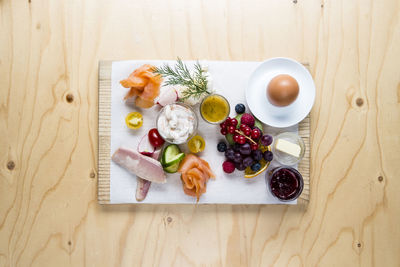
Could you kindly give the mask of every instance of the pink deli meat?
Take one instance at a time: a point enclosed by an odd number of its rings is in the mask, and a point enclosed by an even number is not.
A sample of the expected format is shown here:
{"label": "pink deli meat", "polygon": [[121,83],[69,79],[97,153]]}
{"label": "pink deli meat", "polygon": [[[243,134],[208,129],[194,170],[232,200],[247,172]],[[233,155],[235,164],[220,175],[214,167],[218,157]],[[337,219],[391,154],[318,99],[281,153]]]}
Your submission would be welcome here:
{"label": "pink deli meat", "polygon": [[130,172],[146,180],[157,183],[166,183],[166,177],[160,162],[150,157],[145,156],[135,151],[129,149],[123,148],[118,148],[116,152],[113,154],[112,159],[113,161]]}
{"label": "pink deli meat", "polygon": [[[147,180],[143,179],[138,176],[137,179],[136,195],[135,196],[137,201],[143,201],[146,197],[148,192],[151,185],[151,182]],[[159,149],[155,150],[152,156],[153,159],[157,160],[160,154],[161,150],[162,149]]]}

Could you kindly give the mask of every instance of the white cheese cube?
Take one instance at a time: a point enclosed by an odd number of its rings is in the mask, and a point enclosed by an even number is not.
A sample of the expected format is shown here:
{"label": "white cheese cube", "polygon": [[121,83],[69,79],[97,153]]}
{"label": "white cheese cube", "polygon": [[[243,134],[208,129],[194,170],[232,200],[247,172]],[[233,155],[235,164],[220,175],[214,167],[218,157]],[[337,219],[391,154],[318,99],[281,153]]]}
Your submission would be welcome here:
{"label": "white cheese cube", "polygon": [[283,139],[278,139],[276,143],[275,148],[280,151],[288,154],[299,159],[301,151],[301,147],[297,144],[295,144]]}

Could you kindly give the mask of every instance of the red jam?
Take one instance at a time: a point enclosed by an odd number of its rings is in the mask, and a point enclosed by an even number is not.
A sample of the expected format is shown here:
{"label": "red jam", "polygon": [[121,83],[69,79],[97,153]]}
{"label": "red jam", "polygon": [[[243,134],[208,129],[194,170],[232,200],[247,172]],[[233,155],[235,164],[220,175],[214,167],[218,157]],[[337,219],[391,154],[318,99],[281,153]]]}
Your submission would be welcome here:
{"label": "red jam", "polygon": [[293,200],[297,198],[301,193],[303,189],[303,180],[301,175],[298,171],[293,168],[287,167],[281,167],[273,170],[273,174],[270,178],[269,186],[272,194],[281,200],[286,201]]}

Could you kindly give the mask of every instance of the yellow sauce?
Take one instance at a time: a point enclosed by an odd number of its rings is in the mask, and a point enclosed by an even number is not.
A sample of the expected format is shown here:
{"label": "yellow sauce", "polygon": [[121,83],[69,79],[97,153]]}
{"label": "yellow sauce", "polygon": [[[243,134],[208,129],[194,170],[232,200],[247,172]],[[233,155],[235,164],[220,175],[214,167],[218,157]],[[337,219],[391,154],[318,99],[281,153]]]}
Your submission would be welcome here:
{"label": "yellow sauce", "polygon": [[211,123],[217,123],[221,122],[226,119],[229,114],[230,110],[229,108],[229,104],[226,99],[219,95],[210,95],[205,98],[202,103],[200,109],[201,114],[203,118],[207,121]]}

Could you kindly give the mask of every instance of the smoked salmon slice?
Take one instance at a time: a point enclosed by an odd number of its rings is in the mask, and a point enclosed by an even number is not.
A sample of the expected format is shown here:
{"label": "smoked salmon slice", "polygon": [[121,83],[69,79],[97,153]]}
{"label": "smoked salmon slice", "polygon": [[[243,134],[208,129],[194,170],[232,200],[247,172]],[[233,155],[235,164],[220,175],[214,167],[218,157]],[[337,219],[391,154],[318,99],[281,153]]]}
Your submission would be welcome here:
{"label": "smoked salmon slice", "polygon": [[160,86],[163,80],[161,76],[153,72],[155,67],[149,64],[145,64],[140,67],[132,72],[127,79],[120,81],[120,84],[125,88],[131,88],[123,99],[125,100],[132,97],[137,97],[135,102],[136,106],[143,108],[151,108],[154,104],[154,99],[159,95],[160,91]]}
{"label": "smoked salmon slice", "polygon": [[215,178],[215,174],[212,172],[208,162],[198,157],[193,154],[187,154],[180,164],[178,171],[181,173],[181,178],[183,186],[184,193],[190,196],[197,197],[197,201],[199,201],[200,196],[206,192],[206,185],[210,177],[211,178]]}

